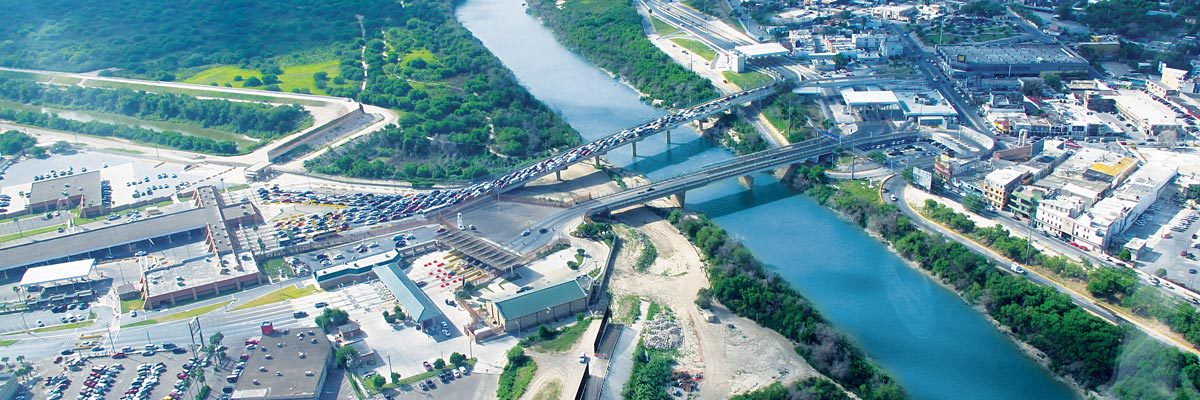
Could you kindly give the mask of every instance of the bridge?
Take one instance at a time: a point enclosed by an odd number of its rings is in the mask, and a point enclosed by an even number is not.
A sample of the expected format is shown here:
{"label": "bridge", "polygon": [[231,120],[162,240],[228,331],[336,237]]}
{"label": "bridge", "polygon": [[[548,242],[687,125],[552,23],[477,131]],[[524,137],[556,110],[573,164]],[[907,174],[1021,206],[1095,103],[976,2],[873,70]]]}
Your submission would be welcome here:
{"label": "bridge", "polygon": [[575,208],[584,210],[589,215],[604,214],[659,198],[672,197],[682,206],[686,191],[704,186],[713,182],[737,176],[741,178],[744,185],[750,186],[753,180],[752,173],[785,166],[784,176],[790,175],[798,163],[817,159],[821,156],[833,153],[839,148],[860,147],[878,144],[893,144],[916,139],[918,135],[917,131],[907,131],[875,136],[865,136],[839,141],[824,136],[786,146],[737,157],[704,166],[698,171],[680,175],[650,184],[637,187],[593,199],[579,204]]}

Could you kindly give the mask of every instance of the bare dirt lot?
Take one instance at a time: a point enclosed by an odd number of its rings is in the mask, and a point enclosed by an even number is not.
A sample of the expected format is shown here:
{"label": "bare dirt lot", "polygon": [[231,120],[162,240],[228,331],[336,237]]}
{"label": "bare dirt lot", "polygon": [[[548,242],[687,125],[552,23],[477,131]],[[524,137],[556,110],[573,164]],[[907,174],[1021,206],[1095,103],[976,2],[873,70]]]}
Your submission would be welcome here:
{"label": "bare dirt lot", "polygon": [[617,215],[617,220],[645,234],[658,250],[658,259],[644,272],[637,272],[634,266],[643,246],[635,236],[626,237],[612,277],[611,288],[615,299],[630,294],[661,304],[674,312],[682,328],[684,337],[678,353],[676,370],[703,371],[705,378],[699,399],[722,399],[779,381],[787,383],[819,374],[796,354],[790,341],[775,332],[757,325],[752,321],[734,315],[720,307],[715,307],[716,323],[706,322],[701,311],[694,303],[698,291],[709,286],[704,265],[697,251],[674,227],[648,209],[639,208]]}

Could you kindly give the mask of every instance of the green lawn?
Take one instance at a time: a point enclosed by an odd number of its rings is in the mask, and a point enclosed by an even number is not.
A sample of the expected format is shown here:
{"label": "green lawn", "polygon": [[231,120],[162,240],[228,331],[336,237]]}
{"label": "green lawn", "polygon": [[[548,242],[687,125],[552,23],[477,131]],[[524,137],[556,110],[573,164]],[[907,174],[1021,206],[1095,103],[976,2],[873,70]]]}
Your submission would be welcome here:
{"label": "green lawn", "polygon": [[89,87],[138,90],[159,93],[174,93],[202,97],[207,97],[234,100],[241,100],[267,102],[281,104],[294,104],[314,106],[321,106],[326,103],[322,101],[286,98],[271,96],[269,92],[264,91],[262,95],[242,93],[233,93],[195,88],[166,87],[157,85],[131,82],[125,82],[94,80],[89,80],[82,85]]}
{"label": "green lawn", "polygon": [[697,56],[698,56],[706,61],[711,61],[715,58],[716,54],[715,50],[714,50],[698,40],[679,38],[675,39],[671,39],[672,42],[686,49]]}
{"label": "green lawn", "polygon": [[140,299],[126,300],[121,301],[121,312],[126,313],[133,310],[142,310],[144,307],[145,299]]}
{"label": "green lawn", "polygon": [[129,328],[140,326],[144,326],[173,321],[187,319],[205,314],[221,308],[232,302],[230,301],[226,301],[200,307],[189,310],[171,314],[153,319],[148,319],[128,324],[121,325],[122,327]]}
{"label": "green lawn", "polygon": [[[498,400],[512,400],[519,399],[526,390],[534,375],[537,369],[537,364],[530,358],[526,364],[514,369],[505,368],[500,377],[500,383],[503,387],[506,382],[511,382],[511,386],[507,388],[507,392],[508,396],[500,396],[498,390]],[[500,390],[506,389],[502,387]]]}
{"label": "green lawn", "polygon": [[173,200],[167,199],[156,203],[146,205],[131,209],[126,210],[116,213],[103,214],[91,217],[82,217],[78,216],[77,210],[72,214],[76,216],[72,219],[75,225],[82,225],[106,219],[109,215],[116,214],[124,214],[133,211],[142,211],[151,207],[164,207],[173,204]]}
{"label": "green lawn", "polygon": [[677,33],[680,30],[655,17],[651,17],[651,23],[656,33],[663,36]]}
{"label": "green lawn", "polygon": [[34,229],[23,230],[22,232],[0,236],[0,243],[14,240],[22,238],[41,234],[56,231],[58,227],[63,226],[62,224],[51,226]]}
{"label": "green lawn", "polygon": [[13,339],[0,339],[0,347],[5,347],[10,346],[16,343],[19,340]]}
{"label": "green lawn", "polygon": [[723,71],[722,73],[726,81],[744,90],[764,86],[771,83],[773,80],[770,76],[760,72],[735,73],[730,71]]}
{"label": "green lawn", "polygon": [[[269,277],[278,277],[282,270],[285,276],[291,276],[290,269],[285,267],[285,263],[283,258],[276,257],[278,258],[271,258],[259,263],[261,272]],[[253,246],[257,246],[257,244],[252,244]]]}
{"label": "green lawn", "polygon": [[48,326],[15,333],[39,333],[48,332],[81,328],[90,326],[95,322],[94,319],[90,319],[73,323]]}
{"label": "green lawn", "polygon": [[292,285],[283,288],[253,299],[247,302],[237,306],[232,309],[234,311],[251,308],[264,305],[277,303],[291,299],[299,298],[314,294],[321,290],[315,286],[310,285],[300,288]]}
{"label": "green lawn", "polygon": [[839,189],[844,190],[856,197],[875,203],[881,203],[878,186],[874,187],[867,187],[868,180],[844,180],[838,182],[837,185]]}
{"label": "green lawn", "polygon": [[[277,76],[280,81],[279,86],[282,92],[290,92],[294,89],[305,89],[315,94],[327,94],[324,90],[317,88],[313,75],[317,72],[325,72],[329,78],[328,85],[333,86],[332,80],[340,74],[338,61],[333,60],[324,62],[290,66],[282,68],[283,73]],[[216,83],[219,87],[228,84],[232,87],[245,88],[244,82],[251,77],[257,77],[261,79],[263,75],[261,71],[242,68],[235,66],[224,65],[210,68],[200,72],[182,81],[186,83],[209,85]],[[236,76],[242,76],[242,81],[235,81]],[[248,89],[261,89],[261,86]]]}
{"label": "green lawn", "polygon": [[432,63],[436,61],[436,58],[429,49],[421,48],[409,52],[399,61],[400,65],[405,66],[417,59],[421,59],[428,63]]}
{"label": "green lawn", "polygon": [[545,352],[562,352],[570,349],[578,342],[580,338],[586,331],[592,320],[588,318],[571,326],[565,328],[553,339],[546,341],[537,343],[532,346],[536,349]]}

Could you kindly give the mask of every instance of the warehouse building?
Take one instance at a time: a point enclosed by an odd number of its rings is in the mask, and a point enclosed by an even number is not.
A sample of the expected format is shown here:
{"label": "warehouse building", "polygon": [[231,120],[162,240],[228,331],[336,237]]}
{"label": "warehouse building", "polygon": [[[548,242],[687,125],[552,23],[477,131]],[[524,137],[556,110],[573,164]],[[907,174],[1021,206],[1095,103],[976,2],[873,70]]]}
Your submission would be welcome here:
{"label": "warehouse building", "polygon": [[966,45],[945,45],[937,47],[937,52],[947,73],[955,78],[1038,77],[1043,73],[1080,74],[1088,72],[1088,61],[1061,45],[1043,44],[1020,44],[990,45],[968,44]]}
{"label": "warehouse building", "polygon": [[584,284],[578,281],[587,277],[580,277],[554,285],[524,293],[488,304],[488,309],[495,325],[505,332],[514,333],[574,316],[578,313],[586,311],[588,294]]}
{"label": "warehouse building", "polygon": [[316,327],[305,327],[273,332],[262,336],[258,348],[262,350],[246,352],[243,356],[247,357],[243,373],[226,377],[225,382],[234,382],[231,398],[238,400],[304,400],[320,398],[328,370],[333,364],[333,349],[327,337]]}

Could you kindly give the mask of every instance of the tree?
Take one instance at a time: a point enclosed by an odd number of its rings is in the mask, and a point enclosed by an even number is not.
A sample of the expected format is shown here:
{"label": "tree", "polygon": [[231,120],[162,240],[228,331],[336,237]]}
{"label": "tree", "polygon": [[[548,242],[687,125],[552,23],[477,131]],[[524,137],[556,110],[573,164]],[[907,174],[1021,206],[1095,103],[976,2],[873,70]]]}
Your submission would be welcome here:
{"label": "tree", "polygon": [[833,58],[834,63],[836,69],[845,69],[849,64],[852,60],[850,56],[842,53],[837,53]]}
{"label": "tree", "polygon": [[712,293],[711,289],[707,288],[702,288],[698,291],[695,303],[702,309],[710,309],[712,306]]}
{"label": "tree", "polygon": [[323,313],[314,319],[317,325],[327,332],[336,327],[347,323],[349,320],[347,312],[336,308],[326,308],[321,312]]}
{"label": "tree", "polygon": [[247,79],[246,79],[243,85],[243,86],[248,87],[258,87],[263,85],[263,81],[258,78],[259,77],[253,76]]}
{"label": "tree", "polygon": [[262,83],[266,84],[267,85],[272,85],[277,84],[281,82],[276,74],[265,74],[262,79]]}
{"label": "tree", "polygon": [[1055,10],[1057,17],[1061,20],[1070,20],[1072,16],[1072,8],[1075,2],[1071,1],[1063,1],[1056,6]]}
{"label": "tree", "polygon": [[963,198],[963,206],[968,210],[972,212],[977,214],[981,213],[986,209],[986,205],[982,197],[977,194],[969,194]]}
{"label": "tree", "polygon": [[1118,303],[1123,298],[1133,293],[1137,282],[1137,278],[1136,274],[1132,269],[1126,268],[1114,268],[1103,267],[1093,269],[1088,275],[1088,279],[1087,290],[1092,294],[1098,297],[1108,299]]}
{"label": "tree", "polygon": [[36,145],[36,140],[31,136],[22,132],[14,130],[10,130],[0,134],[0,154],[7,155],[17,155],[25,152]]}
{"label": "tree", "polygon": [[1132,255],[1131,251],[1127,248],[1123,248],[1118,254],[1118,258],[1125,261],[1132,261]]}
{"label": "tree", "polygon": [[887,158],[885,154],[879,151],[872,151],[867,154],[867,158],[879,164],[886,164]]}
{"label": "tree", "polygon": [[391,372],[390,375],[391,381],[393,385],[400,385],[399,381],[401,380],[401,374],[396,372]]}
{"label": "tree", "polygon": [[435,369],[444,369],[446,366],[446,362],[443,358],[439,358],[434,361],[433,365]]}
{"label": "tree", "polygon": [[454,352],[449,358],[450,363],[455,366],[465,366],[467,358],[460,353]]}
{"label": "tree", "polygon": [[224,335],[219,331],[209,336],[208,342],[210,347],[214,349],[218,347],[223,340]]}
{"label": "tree", "polygon": [[372,391],[378,391],[387,383],[384,377],[378,374],[367,377],[364,381],[365,385]]}
{"label": "tree", "polygon": [[1160,278],[1164,278],[1167,276],[1168,272],[1165,268],[1159,268],[1155,271],[1154,275]]}
{"label": "tree", "polygon": [[240,75],[236,75],[233,77],[233,81],[238,82],[240,82],[244,80],[244,78]]}
{"label": "tree", "polygon": [[338,348],[335,354],[335,359],[338,366],[343,368],[347,368],[351,365],[353,361],[358,355],[357,350],[349,346],[343,346]]}

